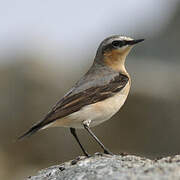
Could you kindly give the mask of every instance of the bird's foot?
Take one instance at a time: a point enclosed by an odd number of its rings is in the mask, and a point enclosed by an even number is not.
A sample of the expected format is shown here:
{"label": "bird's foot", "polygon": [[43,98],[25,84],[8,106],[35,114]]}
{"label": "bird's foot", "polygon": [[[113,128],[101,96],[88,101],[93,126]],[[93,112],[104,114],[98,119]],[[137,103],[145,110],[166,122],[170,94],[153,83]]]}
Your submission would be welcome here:
{"label": "bird's foot", "polygon": [[91,157],[91,155],[85,151],[84,154],[87,158]]}
{"label": "bird's foot", "polygon": [[115,155],[107,149],[105,149],[104,152],[104,154]]}

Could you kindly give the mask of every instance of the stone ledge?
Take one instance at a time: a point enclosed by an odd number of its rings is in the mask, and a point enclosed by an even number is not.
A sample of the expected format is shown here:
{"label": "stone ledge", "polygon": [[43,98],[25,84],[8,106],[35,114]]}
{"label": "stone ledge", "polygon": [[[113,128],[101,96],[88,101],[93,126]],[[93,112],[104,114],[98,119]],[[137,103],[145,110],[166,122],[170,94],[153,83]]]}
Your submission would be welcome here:
{"label": "stone ledge", "polygon": [[38,175],[27,178],[27,180],[180,180],[180,154],[172,157],[168,157],[157,160],[152,160],[145,158],[140,157],[131,155],[113,155],[115,156],[107,155],[100,155],[96,154],[89,158],[82,156],[74,160],[64,163],[60,165],[56,165],[43,170],[39,171]]}

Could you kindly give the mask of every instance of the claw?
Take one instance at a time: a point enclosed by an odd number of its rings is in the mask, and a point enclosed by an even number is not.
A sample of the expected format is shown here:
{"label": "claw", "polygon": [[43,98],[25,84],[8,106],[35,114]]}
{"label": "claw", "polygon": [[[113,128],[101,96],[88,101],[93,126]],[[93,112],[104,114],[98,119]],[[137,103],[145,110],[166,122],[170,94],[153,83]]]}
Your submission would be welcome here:
{"label": "claw", "polygon": [[114,155],[113,153],[106,149],[104,151],[105,154]]}

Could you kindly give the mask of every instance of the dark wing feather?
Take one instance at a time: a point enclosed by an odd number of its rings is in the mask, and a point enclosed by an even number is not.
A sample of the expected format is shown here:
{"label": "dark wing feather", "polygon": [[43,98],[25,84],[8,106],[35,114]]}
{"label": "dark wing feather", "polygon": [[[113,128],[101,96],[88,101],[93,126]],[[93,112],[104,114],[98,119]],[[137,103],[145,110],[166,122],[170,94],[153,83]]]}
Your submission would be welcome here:
{"label": "dark wing feather", "polygon": [[123,89],[127,83],[129,79],[126,75],[120,74],[119,75],[113,78],[108,84],[100,86],[92,87],[78,93],[72,95],[71,92],[69,93],[60,100],[46,116],[42,121],[35,125],[28,131],[23,135],[19,138],[22,138],[28,135],[30,135],[34,133],[43,127],[51,123],[56,120],[64,117],[70,115],[70,114],[79,110],[83,107],[106,99],[112,96],[116,93]]}

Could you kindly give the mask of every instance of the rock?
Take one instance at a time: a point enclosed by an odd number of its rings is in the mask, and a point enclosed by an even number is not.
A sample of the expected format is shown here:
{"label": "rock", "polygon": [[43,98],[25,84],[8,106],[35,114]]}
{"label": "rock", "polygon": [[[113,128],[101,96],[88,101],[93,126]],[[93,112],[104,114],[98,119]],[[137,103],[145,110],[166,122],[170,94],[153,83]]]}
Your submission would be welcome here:
{"label": "rock", "polygon": [[180,154],[172,157],[168,157],[157,160],[152,160],[145,158],[140,157],[131,155],[113,155],[115,156],[108,155],[104,155],[96,154],[91,157],[87,158],[83,156],[77,158],[77,159],[64,163],[60,165],[53,166],[46,169],[42,170],[35,176],[27,178],[27,180],[171,180],[175,180],[180,179]]}

